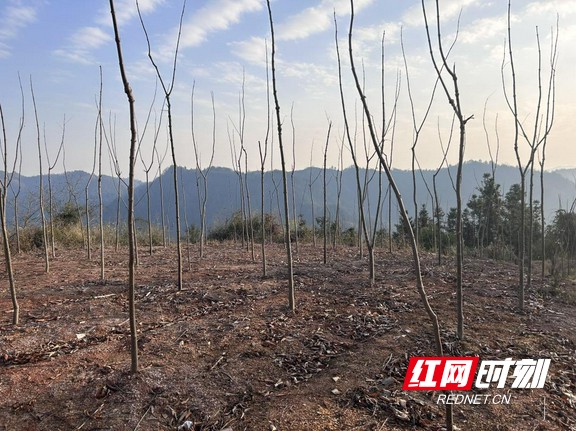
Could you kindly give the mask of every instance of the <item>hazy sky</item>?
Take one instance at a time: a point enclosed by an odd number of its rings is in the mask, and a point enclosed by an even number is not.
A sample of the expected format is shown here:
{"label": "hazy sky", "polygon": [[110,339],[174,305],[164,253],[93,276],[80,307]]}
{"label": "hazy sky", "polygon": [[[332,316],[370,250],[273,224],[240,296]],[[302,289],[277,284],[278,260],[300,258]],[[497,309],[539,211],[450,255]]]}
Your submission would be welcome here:
{"label": "hazy sky", "polygon": [[[123,173],[127,174],[128,134],[127,102],[120,81],[107,0],[1,0],[0,5],[0,102],[4,110],[11,159],[22,109],[17,73],[22,77],[25,97],[25,125],[23,137],[23,175],[38,173],[37,143],[29,80],[33,79],[41,131],[52,163],[61,141],[63,121],[66,117],[65,153],[67,170],[92,170],[100,67],[104,78],[103,102],[105,119],[115,118],[115,137]],[[212,91],[216,110],[216,166],[231,166],[230,144],[239,145],[239,103],[244,75],[245,85],[245,142],[251,169],[258,169],[258,141],[264,141],[266,130],[266,78],[265,47],[270,38],[267,10],[264,0],[187,0],[173,99],[176,151],[180,165],[195,167],[191,136],[191,91],[195,82],[195,131],[204,167],[208,161],[212,139]],[[347,59],[347,32],[350,15],[349,0],[276,0],[272,2],[277,41],[277,78],[288,164],[292,164],[292,142],[295,142],[296,169],[322,164],[322,152],[329,118],[333,123],[328,164],[336,166],[343,132],[334,37],[333,12],[337,17],[347,103],[351,125],[356,124],[358,149],[362,148],[362,117]],[[385,30],[385,87],[388,116],[392,108],[397,76],[401,76],[393,160],[395,167],[409,168],[413,131],[405,68],[400,47],[402,30],[417,123],[422,119],[436,78],[428,50],[420,0],[356,0],[354,49],[357,67],[364,66],[366,92],[377,123],[381,125],[381,39]],[[500,163],[516,164],[512,144],[513,121],[503,98],[501,70],[506,34],[507,0],[440,0],[441,28],[447,44],[454,39],[460,10],[460,32],[448,62],[456,65],[464,114],[475,118],[468,123],[466,159],[490,159],[483,124],[483,110],[486,103],[485,123],[494,154],[498,135]],[[548,83],[551,35],[559,16],[559,53],[554,128],[547,145],[546,163],[549,168],[575,166],[576,152],[573,147],[576,89],[576,0],[512,0],[512,34],[517,75],[520,116],[529,130],[533,131],[538,89],[536,26],[541,36],[543,93]],[[142,133],[157,81],[147,55],[146,42],[133,0],[115,0],[127,71],[136,98],[139,128]],[[181,0],[140,0],[140,6],[164,79],[170,80],[172,56],[182,4]],[[446,144],[452,115],[445,94],[439,88],[416,150],[422,168],[436,168],[442,158],[439,143],[439,131]],[[162,96],[159,88],[148,129],[141,142],[144,162],[151,162],[154,120],[159,121],[162,110]],[[161,154],[166,147],[166,117],[157,143]],[[434,4],[428,3],[429,20],[435,22]],[[448,161],[456,163],[456,144],[452,147]],[[274,138],[274,164],[277,169],[280,163]],[[345,166],[351,163],[349,152],[344,150]],[[143,178],[143,164],[138,161],[138,177]],[[104,171],[111,173],[107,154]],[[526,143],[522,140],[523,161],[526,157]],[[508,67],[504,70],[509,88],[510,76]],[[61,159],[54,171],[63,171]],[[290,112],[293,106],[294,137]]]}

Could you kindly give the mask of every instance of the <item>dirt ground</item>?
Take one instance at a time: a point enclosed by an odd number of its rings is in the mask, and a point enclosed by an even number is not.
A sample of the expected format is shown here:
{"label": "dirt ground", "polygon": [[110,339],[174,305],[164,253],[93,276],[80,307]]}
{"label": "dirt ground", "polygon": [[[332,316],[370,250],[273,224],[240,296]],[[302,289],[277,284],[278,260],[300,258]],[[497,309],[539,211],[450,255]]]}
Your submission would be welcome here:
{"label": "dirt ground", "polygon": [[[410,356],[434,356],[430,325],[417,294],[410,259],[406,253],[378,251],[376,285],[369,286],[366,259],[360,259],[357,249],[343,247],[329,253],[329,265],[322,265],[322,248],[301,244],[295,264],[297,313],[288,312],[285,257],[282,245],[268,246],[268,277],[262,277],[258,248],[256,261],[238,244],[208,244],[205,258],[199,261],[195,247],[184,274],[184,289],[177,292],[175,249],[156,248],[150,257],[142,249],[137,277],[137,313],[139,332],[140,372],[131,376],[126,290],[126,255],[106,249],[106,283],[99,283],[99,261],[88,262],[83,250],[59,250],[46,275],[41,254],[15,255],[15,271],[21,310],[21,325],[11,326],[11,306],[4,272],[0,300],[0,430],[192,430],[197,431],[282,430],[440,430],[444,423],[444,407],[438,404],[436,391],[401,391]],[[431,254],[423,258],[423,276],[430,300],[440,319],[445,353],[454,356],[480,355],[480,359],[552,358],[545,389],[519,390],[493,388],[473,391],[483,394],[511,394],[510,404],[455,405],[455,424],[463,430],[576,430],[576,307],[559,297],[549,298],[541,294],[539,277],[526,297],[526,313],[516,312],[516,267],[498,262],[469,258],[465,259],[465,340],[459,343],[455,336],[455,278],[452,262],[439,267]],[[576,287],[568,281],[560,288],[574,295]]]}

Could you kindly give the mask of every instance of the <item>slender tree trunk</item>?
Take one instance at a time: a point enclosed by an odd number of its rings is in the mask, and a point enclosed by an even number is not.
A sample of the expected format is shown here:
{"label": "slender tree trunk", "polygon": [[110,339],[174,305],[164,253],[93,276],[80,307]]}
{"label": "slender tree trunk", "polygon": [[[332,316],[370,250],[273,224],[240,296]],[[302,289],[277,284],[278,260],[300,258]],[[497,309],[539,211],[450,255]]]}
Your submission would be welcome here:
{"label": "slender tree trunk", "polygon": [[191,271],[192,267],[191,263],[190,242],[190,226],[188,222],[188,216],[186,195],[184,187],[184,183],[183,178],[182,171],[180,171],[180,178],[182,202],[183,206],[184,219],[185,233],[186,251],[188,267],[188,271]]}
{"label": "slender tree trunk", "polygon": [[542,152],[542,158],[540,164],[540,186],[541,190],[540,199],[541,205],[540,209],[541,223],[541,273],[542,283],[544,283],[546,273],[545,269],[546,265],[545,226],[544,199],[545,199],[544,186],[544,174],[545,152],[545,141]]}
{"label": "slender tree trunk", "polygon": [[327,207],[327,182],[326,178],[327,162],[327,154],[329,142],[330,133],[331,131],[332,123],[330,120],[329,124],[324,152],[323,167],[323,262],[325,266],[327,263],[327,250],[328,230]]}
{"label": "slender tree trunk", "polygon": [[260,141],[258,141],[259,151],[261,166],[261,197],[261,242],[262,264],[262,273],[263,277],[267,277],[267,265],[265,241],[266,237],[266,220],[264,199],[265,195],[265,165],[268,152],[268,142],[270,135],[270,125],[271,121],[270,106],[270,87],[269,72],[268,49],[268,45],[265,41],[265,53],[266,75],[267,114],[267,122],[266,133],[264,143],[264,151],[262,148]]}
{"label": "slender tree trunk", "polygon": [[296,308],[295,301],[293,270],[293,264],[291,244],[290,224],[288,198],[288,193],[286,173],[286,167],[282,137],[282,123],[276,85],[275,54],[275,47],[274,28],[270,0],[266,0],[268,10],[271,33],[271,42],[272,46],[271,63],[273,94],[275,103],[278,137],[278,142],[281,159],[283,189],[284,211],[285,233],[285,240],[287,256],[288,270],[288,301],[290,310],[294,313]]}
{"label": "slender tree trunk", "polygon": [[[3,112],[1,104],[0,105],[0,121],[2,126],[3,146],[3,179],[0,185],[0,223],[2,231],[2,239],[5,264],[9,282],[9,288],[12,304],[12,325],[19,325],[19,305],[16,292],[16,285],[12,265],[12,261],[9,238],[6,220],[6,206],[7,190],[13,176],[8,177],[7,146],[7,137]],[[17,145],[19,146],[21,142],[17,141]],[[18,147],[16,153],[18,154]]]}
{"label": "slender tree trunk", "polygon": [[335,211],[335,226],[333,240],[333,249],[335,249],[340,237],[341,228],[340,227],[340,201],[342,189],[342,185],[343,165],[343,154],[344,140],[343,138],[339,151],[339,162],[337,174],[336,178],[337,188],[336,213]]}
{"label": "slender tree trunk", "polygon": [[533,249],[534,220],[533,213],[533,193],[534,163],[534,157],[532,155],[530,165],[529,195],[529,210],[528,221],[529,225],[528,230],[528,241],[527,250],[528,254],[527,259],[527,276],[526,285],[529,290],[532,284],[532,271]]}
{"label": "slender tree trunk", "polygon": [[316,248],[317,244],[316,237],[315,220],[315,216],[314,201],[313,194],[312,183],[309,184],[309,189],[311,205],[311,214],[312,220],[311,224],[312,236],[312,243],[314,248]]}
{"label": "slender tree trunk", "polygon": [[244,248],[245,246],[248,251],[249,243],[249,239],[246,210],[245,205],[244,182],[240,158],[239,157],[238,162],[238,170],[239,188],[240,202],[241,206],[242,226],[242,230],[241,247]]}
{"label": "slender tree trunk", "polygon": [[53,194],[51,176],[51,172],[55,167],[57,163],[61,153],[64,145],[65,133],[66,119],[64,115],[62,130],[62,134],[61,143],[55,160],[53,165],[50,160],[46,138],[44,140],[47,164],[48,164],[48,178],[49,200],[49,219],[50,229],[50,242],[52,258],[56,258],[55,239],[54,215],[53,198]]}
{"label": "slender tree trunk", "polygon": [[85,189],[85,216],[86,228],[87,250],[87,258],[90,262],[92,260],[91,249],[92,248],[91,244],[90,217],[89,194],[88,185],[91,183],[89,182]]}
{"label": "slender tree trunk", "polygon": [[16,247],[17,245],[16,253],[18,254],[22,253],[21,252],[20,230],[18,216],[19,218],[18,205],[18,197],[16,194],[14,197],[14,209],[15,227]]}
{"label": "slender tree trunk", "polygon": [[294,180],[296,160],[295,137],[295,128],[293,118],[293,109],[294,105],[292,104],[290,113],[290,117],[292,132],[292,152],[293,160],[291,172],[291,188],[292,210],[294,228],[294,232],[295,250],[297,256],[299,252],[299,242],[298,221],[298,217],[297,210],[295,202],[295,184]]}
{"label": "slender tree trunk", "polygon": [[157,65],[153,58],[149,37],[141,15],[138,0],[136,1],[138,14],[147,42],[149,59],[156,72],[158,78],[162,86],[165,96],[168,120],[168,134],[172,158],[173,170],[173,178],[175,205],[176,243],[177,251],[177,280],[178,290],[181,291],[183,287],[182,270],[182,257],[181,234],[180,211],[178,176],[178,165],[175,150],[171,101],[171,94],[173,90],[175,82],[176,68],[184,14],[186,4],[186,0],[184,0],[179,23],[177,40],[175,50],[170,84],[167,86],[164,81]]}
{"label": "slender tree trunk", "polygon": [[180,210],[177,170],[177,161],[175,152],[175,148],[173,136],[171,106],[169,99],[167,99],[168,117],[168,122],[173,168],[173,180],[175,199],[175,214],[176,236],[177,260],[177,280],[178,290],[181,291],[183,287],[182,272],[182,257],[181,234]]}
{"label": "slender tree trunk", "polygon": [[99,108],[99,132],[98,155],[98,181],[97,185],[98,189],[99,213],[100,248],[100,280],[103,284],[105,280],[105,253],[104,249],[105,245],[104,238],[103,204],[102,185],[102,152],[103,142],[104,126],[102,116],[102,68],[100,65],[100,85]]}
{"label": "slender tree trunk", "polygon": [[97,135],[100,123],[100,112],[98,112],[97,120],[94,133],[95,133],[94,147],[93,162],[93,167],[85,188],[85,207],[86,227],[87,249],[87,258],[90,262],[92,260],[92,256],[91,231],[90,208],[89,197],[89,188],[91,184],[92,179],[95,173],[96,164],[97,158],[97,149],[98,145],[97,139]]}
{"label": "slender tree trunk", "polygon": [[128,197],[128,227],[129,261],[128,266],[129,271],[128,290],[130,331],[131,335],[131,372],[135,374],[138,370],[138,350],[134,292],[135,288],[135,252],[134,241],[135,237],[134,226],[134,173],[135,161],[136,141],[137,135],[135,114],[134,99],[131,88],[125,73],[119,34],[114,7],[114,0],[109,0],[115,36],[119,65],[125,92],[129,102],[131,139],[130,143]]}
{"label": "slender tree trunk", "polygon": [[213,119],[212,136],[212,148],[211,157],[207,168],[203,171],[200,158],[200,154],[196,142],[194,127],[194,93],[195,85],[194,83],[191,98],[191,128],[192,138],[196,162],[196,169],[197,181],[199,174],[202,179],[203,187],[203,194],[201,195],[198,180],[197,183],[197,189],[200,213],[200,227],[199,250],[199,256],[201,260],[204,256],[204,252],[206,237],[206,210],[208,195],[208,175],[214,159],[216,138],[216,115],[214,99],[214,94],[211,93]]}
{"label": "slender tree trunk", "polygon": [[[353,161],[353,165],[355,174],[359,216],[358,235],[359,233],[358,243],[360,250],[360,258],[362,258],[362,233],[367,244],[367,248],[369,256],[369,280],[371,286],[374,282],[375,278],[374,268],[373,245],[369,239],[369,235],[366,218],[366,214],[364,210],[364,199],[367,194],[367,182],[366,175],[363,187],[360,178],[360,170],[356,156],[355,147],[351,135],[348,120],[343,89],[341,65],[336,22],[335,16],[334,19],[336,28],[335,35],[335,40],[338,63],[339,90],[344,123],[344,128],[349,147],[350,153]],[[359,94],[363,94],[363,90],[361,86],[358,87]],[[367,112],[363,109],[363,119],[366,119]],[[352,49],[350,40],[350,50]]]}
{"label": "slender tree trunk", "polygon": [[35,116],[37,137],[37,144],[39,160],[39,207],[41,219],[43,241],[43,245],[45,265],[45,272],[49,274],[50,266],[48,248],[48,243],[45,212],[44,209],[43,186],[43,179],[42,158],[40,142],[40,130],[37,110],[34,92],[32,83],[32,79],[30,76],[30,86]]}
{"label": "slender tree trunk", "polygon": [[244,153],[245,157],[245,184],[247,203],[248,218],[250,241],[251,253],[251,257],[252,261],[255,261],[254,231],[253,222],[251,208],[251,203],[250,192],[248,184],[248,172],[247,153],[245,148],[243,148]]}
{"label": "slender tree trunk", "polygon": [[120,235],[120,213],[121,191],[121,179],[122,178],[118,177],[117,189],[116,210],[115,236],[115,251],[118,251],[119,247]]}
{"label": "slender tree trunk", "polygon": [[162,237],[162,245],[165,249],[167,245],[166,236],[165,216],[164,205],[164,200],[163,181],[162,162],[159,158],[157,152],[157,157],[159,165],[159,174],[158,181],[159,179],[160,202],[161,221]]}
{"label": "slender tree trunk", "polygon": [[[464,157],[466,124],[473,116],[465,118],[462,111],[458,81],[454,66],[450,68],[447,62],[447,58],[444,52],[441,37],[440,22],[439,1],[436,0],[436,14],[438,49],[441,63],[441,68],[438,64],[434,55],[431,41],[424,0],[422,0],[422,7],[425,23],[429,51],[438,79],[442,86],[450,104],[459,122],[459,152],[456,185],[457,214],[456,217],[456,259],[457,275],[456,298],[457,332],[458,339],[462,340],[464,336],[463,332],[464,328],[463,299],[462,288],[463,266],[462,204],[461,192],[462,176],[462,168]],[[449,90],[448,85],[442,75],[443,70],[448,74],[452,83],[453,89]],[[447,424],[449,428],[452,428],[451,415]]]}
{"label": "slender tree trunk", "polygon": [[463,307],[462,279],[463,277],[463,250],[464,244],[462,226],[462,200],[461,196],[462,174],[462,169],[465,144],[465,122],[460,122],[459,162],[457,171],[456,186],[457,213],[456,222],[456,239],[457,280],[456,298],[457,306],[457,334],[459,339],[463,339],[464,335],[463,333],[464,329],[463,322],[464,322]]}
{"label": "slender tree trunk", "polygon": [[350,28],[348,37],[349,45],[349,52],[351,67],[357,91],[360,97],[367,120],[371,138],[374,148],[396,197],[398,205],[409,234],[415,272],[417,288],[424,307],[432,323],[435,342],[435,348],[437,356],[443,356],[443,351],[440,333],[440,329],[437,317],[430,304],[425,290],[421,274],[420,261],[414,234],[409,221],[400,193],[392,176],[389,167],[383,154],[380,150],[372,122],[372,118],[364,95],[355,69],[352,50],[352,34],[354,15],[353,0],[351,0],[352,12],[351,10]]}
{"label": "slender tree trunk", "polygon": [[54,228],[53,211],[54,213],[53,206],[53,198],[51,178],[51,172],[49,168],[48,173],[48,182],[49,204],[49,214],[50,236],[50,241],[52,258],[56,258],[55,239]]}
{"label": "slender tree trunk", "polygon": [[[24,128],[25,118],[25,111],[24,92],[20,76],[18,75],[20,93],[21,95],[21,115],[17,139],[16,142],[17,147],[14,167],[12,171],[11,178],[13,178],[16,161],[18,161],[18,186],[16,190],[14,190],[12,181],[10,181],[10,189],[12,190],[14,205],[13,204],[16,245],[16,253],[20,255],[21,251],[20,231],[19,222],[18,199],[21,192],[21,176],[23,157],[21,141],[22,139],[22,132]],[[5,153],[4,160],[6,165],[4,171],[7,172],[7,156]],[[4,131],[4,122],[2,117],[2,126]],[[4,141],[6,146],[6,137],[4,133]],[[6,187],[3,193],[7,194]],[[4,205],[4,210],[6,210],[6,205]],[[7,145],[4,150],[7,151]]]}
{"label": "slender tree trunk", "polygon": [[437,242],[437,251],[438,265],[442,265],[442,238],[441,225],[440,212],[440,208],[437,190],[436,183],[436,175],[434,175],[433,178],[434,202],[434,210],[436,215],[435,220],[436,220]]}
{"label": "slender tree trunk", "polygon": [[145,172],[146,180],[146,187],[147,209],[147,216],[148,224],[147,222],[148,232],[148,247],[149,255],[152,256],[153,254],[153,246],[152,231],[151,212],[150,191],[149,172],[147,171]]}
{"label": "slender tree trunk", "polygon": [[262,264],[262,276],[265,277],[267,276],[267,268],[266,253],[265,240],[266,236],[265,209],[264,197],[265,193],[265,185],[264,181],[265,177],[265,166],[267,151],[267,146],[268,132],[265,141],[265,147],[263,153],[262,148],[260,141],[258,142],[259,146],[259,150],[261,165],[261,171],[260,180],[261,192],[260,196],[261,202],[261,242]]}
{"label": "slender tree trunk", "polygon": [[15,281],[14,276],[14,272],[12,266],[12,260],[9,242],[9,237],[6,222],[6,187],[4,183],[0,192],[0,219],[2,231],[3,247],[5,264],[9,282],[9,289],[13,308],[12,319],[12,325],[19,325],[19,306],[17,298]]}

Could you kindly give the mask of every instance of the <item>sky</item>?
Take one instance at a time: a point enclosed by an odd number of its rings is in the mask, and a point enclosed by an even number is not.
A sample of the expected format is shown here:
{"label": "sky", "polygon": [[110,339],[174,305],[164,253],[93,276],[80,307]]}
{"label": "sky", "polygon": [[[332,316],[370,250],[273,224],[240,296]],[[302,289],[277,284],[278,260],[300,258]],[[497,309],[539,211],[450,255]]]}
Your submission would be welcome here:
{"label": "sky", "polygon": [[[13,163],[22,110],[21,79],[24,96],[24,126],[22,134],[22,175],[35,175],[39,172],[38,139],[31,93],[32,82],[37,108],[44,171],[93,170],[101,70],[102,74],[102,116],[105,129],[103,173],[114,174],[109,148],[114,146],[120,172],[127,176],[129,137],[128,104],[121,84],[108,0],[0,0],[0,102],[5,117],[9,166]],[[209,163],[215,129],[214,166],[231,167],[237,163],[242,140],[248,159],[248,170],[260,169],[258,142],[264,145],[268,128],[267,53],[269,62],[271,43],[267,8],[264,0],[188,0],[184,12],[173,92],[171,96],[175,151],[179,166],[196,167],[193,137],[198,149],[199,164],[204,169]],[[366,164],[362,110],[350,70],[347,35],[350,18],[350,0],[272,0],[271,5],[276,35],[276,72],[287,168],[303,169],[311,165],[321,166],[328,125],[332,122],[327,158],[328,166],[339,166],[341,153],[344,167],[352,163],[346,141],[342,152],[344,125],[339,91],[334,18],[335,13],[342,61],[342,77],[349,124],[359,160]],[[424,121],[415,150],[418,163],[425,169],[438,169],[450,137],[452,112],[444,91],[438,86],[426,117],[436,77],[426,38],[421,2],[417,0],[356,0],[352,51],[379,134],[382,128],[382,81],[384,85],[385,124],[390,126],[385,138],[385,150],[394,167],[410,169],[415,127]],[[517,165],[513,145],[514,121],[503,94],[512,92],[509,56],[504,57],[507,28],[507,0],[440,0],[440,22],[445,50],[456,40],[447,61],[457,72],[463,115],[471,118],[466,125],[466,160],[489,160],[498,156],[497,163]],[[576,167],[576,152],[573,147],[576,89],[576,0],[512,0],[512,44],[516,71],[519,118],[530,136],[545,117],[552,41],[558,33],[558,52],[553,127],[547,141],[546,168]],[[135,172],[138,179],[158,173],[158,160],[153,157],[154,140],[163,170],[172,163],[167,144],[167,120],[162,88],[150,61],[145,35],[133,0],[115,0],[115,4],[128,78],[136,100],[140,150]],[[139,4],[151,44],[151,52],[166,86],[170,84],[182,4],[180,0],[139,0]],[[280,167],[275,123],[269,133],[266,167]],[[537,28],[541,45],[542,108],[538,111],[538,61]],[[436,32],[435,2],[426,1],[430,30]],[[447,155],[448,163],[457,163],[458,152],[455,135]],[[523,138],[519,142],[520,162],[527,163],[529,144]],[[384,72],[382,80],[382,42],[384,37]],[[62,140],[65,149],[56,159]]]}

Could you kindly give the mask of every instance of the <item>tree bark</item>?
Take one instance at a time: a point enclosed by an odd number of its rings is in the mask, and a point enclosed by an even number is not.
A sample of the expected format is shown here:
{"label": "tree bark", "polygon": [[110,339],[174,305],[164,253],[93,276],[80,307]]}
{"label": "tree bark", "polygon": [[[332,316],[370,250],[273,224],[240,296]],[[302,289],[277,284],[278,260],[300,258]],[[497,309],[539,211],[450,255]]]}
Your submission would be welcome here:
{"label": "tree bark", "polygon": [[125,93],[128,99],[130,116],[130,130],[131,134],[129,164],[128,203],[128,228],[129,260],[128,264],[129,274],[128,285],[129,315],[131,339],[130,343],[131,349],[131,372],[135,374],[138,370],[138,352],[137,333],[134,292],[135,288],[135,248],[134,239],[135,235],[134,230],[134,172],[137,131],[136,130],[135,103],[131,88],[125,72],[120,39],[113,0],[109,0],[110,4],[110,9],[113,23],[119,66]]}

